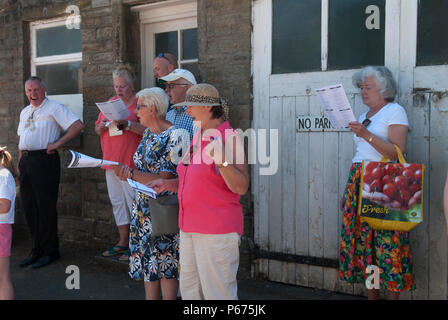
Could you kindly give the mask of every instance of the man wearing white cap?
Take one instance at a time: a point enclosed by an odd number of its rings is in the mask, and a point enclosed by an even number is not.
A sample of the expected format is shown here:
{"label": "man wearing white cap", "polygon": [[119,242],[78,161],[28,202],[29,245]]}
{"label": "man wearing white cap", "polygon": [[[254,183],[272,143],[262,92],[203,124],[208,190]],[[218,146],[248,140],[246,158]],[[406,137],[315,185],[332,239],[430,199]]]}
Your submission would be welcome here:
{"label": "man wearing white cap", "polygon": [[[166,82],[166,87],[165,89],[172,105],[185,101],[187,90],[193,85],[197,84],[194,75],[190,71],[183,69],[175,69],[174,71],[159,79]],[[190,141],[193,136],[193,120],[190,116],[186,114],[186,106],[180,106],[176,107],[170,106],[166,115],[166,120],[170,121],[175,127],[187,130],[190,135]]]}

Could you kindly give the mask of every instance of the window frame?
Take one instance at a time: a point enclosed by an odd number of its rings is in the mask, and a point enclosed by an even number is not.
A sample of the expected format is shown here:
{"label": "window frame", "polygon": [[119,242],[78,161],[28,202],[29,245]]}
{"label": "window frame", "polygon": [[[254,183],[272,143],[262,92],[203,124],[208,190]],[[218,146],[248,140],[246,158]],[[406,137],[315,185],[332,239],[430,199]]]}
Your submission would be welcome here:
{"label": "window frame", "polygon": [[[316,72],[335,71],[340,70],[340,71],[356,69],[356,68],[329,70],[328,65],[329,43],[329,18],[330,5],[329,0],[321,0],[321,70],[315,71],[306,71],[309,72]],[[381,12],[381,14],[385,14],[385,25],[380,27],[385,29],[385,38],[384,42],[385,48],[385,55],[384,59],[386,64],[387,58],[388,32],[387,28],[388,22],[388,18],[387,14],[388,10],[388,7],[394,6],[396,0],[386,1],[384,12]],[[271,49],[270,47],[271,55],[271,75],[272,73],[272,39],[271,42]],[[271,2],[270,7],[271,14],[273,12],[272,9],[273,6]],[[271,24],[271,32],[273,26]],[[297,73],[296,71],[291,73]],[[272,2],[273,0],[269,0]]]}
{"label": "window frame", "polygon": [[67,17],[54,19],[36,21],[30,23],[30,36],[31,58],[31,74],[36,76],[36,70],[38,66],[47,65],[67,63],[76,62],[82,62],[82,51],[75,53],[37,57],[37,35],[36,37],[37,30],[63,26],[64,27]]}
{"label": "window frame", "polygon": [[[29,27],[30,33],[30,46],[31,50],[30,65],[30,72],[32,76],[36,76],[38,66],[50,65],[54,65],[66,63],[80,62],[82,66],[82,60],[83,56],[82,51],[74,53],[58,55],[54,55],[41,57],[37,57],[37,38],[36,34],[37,30],[42,29],[64,26],[68,17],[66,17],[35,21],[30,23]],[[72,94],[66,93],[68,94],[49,95],[47,94],[48,97],[53,98],[64,104],[83,122],[83,111],[84,113],[82,88],[80,88],[81,93]],[[72,17],[78,21],[81,21],[81,17],[78,15]]]}

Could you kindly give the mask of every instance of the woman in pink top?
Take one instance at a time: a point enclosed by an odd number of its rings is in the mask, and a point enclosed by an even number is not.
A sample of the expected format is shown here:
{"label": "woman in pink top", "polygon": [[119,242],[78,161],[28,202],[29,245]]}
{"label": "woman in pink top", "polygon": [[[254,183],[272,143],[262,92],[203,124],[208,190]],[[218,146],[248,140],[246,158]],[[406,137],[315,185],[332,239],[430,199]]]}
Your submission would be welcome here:
{"label": "woman in pink top", "polygon": [[[128,117],[124,120],[114,121],[110,122],[101,112],[95,124],[95,131],[101,138],[101,145],[103,153],[103,159],[114,161],[128,165],[135,168],[132,158],[140,142],[142,134],[146,128],[140,124],[135,112],[137,103],[137,99],[134,88],[134,76],[131,69],[125,66],[122,66],[113,71],[113,81],[116,94],[111,100],[120,98],[125,104],[130,112]],[[103,256],[113,256],[119,254],[124,254],[118,259],[123,260],[128,260],[128,255],[130,216],[130,212],[135,193],[127,182],[120,181],[110,166],[102,166],[105,170],[106,182],[115,220],[119,234],[119,240],[117,244],[108,248],[103,254]]]}
{"label": "woman in pink top", "polygon": [[177,167],[178,179],[164,180],[156,180],[149,184],[157,192],[169,191],[178,192],[179,205],[180,249],[180,288],[183,299],[237,299],[237,283],[236,278],[239,262],[239,244],[243,229],[243,213],[239,198],[248,190],[249,178],[243,146],[236,133],[224,119],[225,111],[216,88],[208,84],[193,85],[187,92],[186,101],[179,104],[187,107],[187,113],[195,120],[195,124],[200,128],[194,137],[189,151]]}

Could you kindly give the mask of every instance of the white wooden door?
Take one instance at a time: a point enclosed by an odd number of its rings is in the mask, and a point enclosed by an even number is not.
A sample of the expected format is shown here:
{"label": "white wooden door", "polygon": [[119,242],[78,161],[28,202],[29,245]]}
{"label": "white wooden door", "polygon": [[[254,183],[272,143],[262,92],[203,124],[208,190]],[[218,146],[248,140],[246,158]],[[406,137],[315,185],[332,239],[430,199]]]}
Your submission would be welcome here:
{"label": "white wooden door", "polygon": [[411,296],[415,299],[446,299],[447,269],[447,243],[442,194],[447,170],[448,148],[448,99],[446,98],[448,90],[448,69],[447,65],[417,66],[417,39],[419,0],[397,2],[396,11],[400,10],[401,24],[396,25],[402,31],[400,37],[400,102],[407,107],[407,111],[410,123],[410,129],[407,158],[409,162],[425,163],[426,167],[424,198],[424,222],[411,232],[411,243],[414,254],[414,270],[417,288]]}
{"label": "white wooden door", "polygon": [[[350,286],[339,280],[337,267],[342,213],[337,209],[348,177],[348,172],[354,152],[353,133],[343,131],[305,132],[299,130],[297,119],[304,116],[318,116],[322,114],[321,107],[313,90],[317,88],[342,82],[357,117],[368,109],[363,105],[358,89],[353,87],[351,79],[356,70],[330,71],[287,74],[271,74],[272,48],[272,0],[258,0],[253,2],[253,34],[254,128],[278,129],[279,171],[273,176],[259,176],[259,165],[255,165],[252,172],[255,216],[255,241],[261,253],[254,264],[255,273],[261,273],[271,280],[353,294],[367,294],[363,284]],[[387,0],[385,10],[385,65],[391,69],[400,86],[399,102],[407,109],[411,129],[408,155],[409,161],[422,162],[428,165],[428,180],[434,175],[445,176],[446,168],[440,161],[447,161],[429,145],[445,147],[444,142],[434,142],[433,131],[429,134],[430,125],[439,121],[436,133],[438,137],[446,136],[445,127],[439,122],[447,119],[440,111],[429,113],[430,101],[420,108],[413,105],[414,89],[420,86],[419,81],[425,81],[444,72],[444,66],[425,69],[416,68],[409,52],[415,51],[417,1]],[[430,181],[425,192],[427,220],[412,233],[418,291],[413,294],[402,294],[403,298],[420,298],[441,297],[446,291],[446,238],[442,231],[444,225],[441,219],[440,182],[435,186]],[[322,23],[322,70],[326,70],[327,49],[326,44],[328,25]],[[322,22],[328,19],[328,1],[322,0]],[[437,188],[439,196],[431,195],[430,188]],[[430,165],[438,160],[437,169]],[[437,204],[429,205],[433,197]],[[433,258],[428,252],[437,252]],[[435,237],[427,236],[432,230]],[[429,82],[422,87],[432,87]],[[430,97],[432,91],[424,94]]]}
{"label": "white wooden door", "polygon": [[[197,29],[197,0],[170,0],[151,4],[134,7],[133,11],[139,12],[141,40],[142,87],[151,87],[156,85],[153,75],[153,61],[157,54],[162,52],[156,52],[156,39],[158,35],[164,35],[173,34],[176,43],[170,47],[170,52],[166,51],[161,53],[170,53],[176,56],[178,60],[179,67],[187,69],[193,72],[197,76],[197,71],[198,57],[184,57],[184,53],[183,32],[187,30],[193,30]],[[197,41],[194,45],[197,47]]]}

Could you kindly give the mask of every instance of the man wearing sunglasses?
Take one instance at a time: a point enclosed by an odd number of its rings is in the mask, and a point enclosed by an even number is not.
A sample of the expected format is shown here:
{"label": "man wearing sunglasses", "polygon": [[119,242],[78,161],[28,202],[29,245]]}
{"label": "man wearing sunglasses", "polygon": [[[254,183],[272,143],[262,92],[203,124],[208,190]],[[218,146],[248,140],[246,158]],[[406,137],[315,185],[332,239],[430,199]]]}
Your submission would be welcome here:
{"label": "man wearing sunglasses", "polygon": [[155,58],[153,64],[153,71],[154,77],[155,77],[158,84],[159,84],[159,79],[162,77],[167,75],[177,68],[178,68],[178,63],[176,58],[172,54],[168,53],[159,53]]}
{"label": "man wearing sunglasses", "polygon": [[173,72],[159,79],[165,83],[165,88],[170,100],[170,106],[166,115],[166,120],[170,121],[175,127],[187,130],[190,136],[190,142],[193,136],[193,120],[186,112],[186,107],[184,106],[173,107],[172,105],[185,101],[187,90],[193,85],[197,84],[195,77],[191,72],[185,69],[175,69]]}

